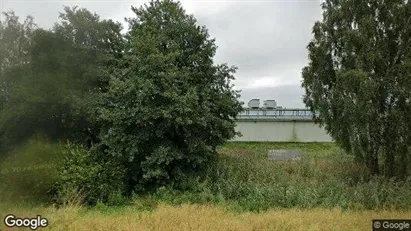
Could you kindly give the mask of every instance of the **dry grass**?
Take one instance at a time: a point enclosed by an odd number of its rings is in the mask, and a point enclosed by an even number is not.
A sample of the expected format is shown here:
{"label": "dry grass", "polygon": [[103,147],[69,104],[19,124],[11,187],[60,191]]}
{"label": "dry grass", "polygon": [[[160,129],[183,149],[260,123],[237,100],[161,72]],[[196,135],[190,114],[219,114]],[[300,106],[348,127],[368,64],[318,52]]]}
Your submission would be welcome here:
{"label": "dry grass", "polygon": [[[51,224],[48,228],[54,230],[208,230],[321,230],[371,230],[371,220],[379,218],[411,218],[411,211],[352,211],[344,212],[338,209],[329,210],[323,209],[300,210],[294,209],[270,210],[263,213],[236,213],[228,211],[222,207],[207,205],[191,205],[185,204],[180,206],[160,205],[153,211],[139,211],[137,207],[133,206],[123,207],[108,207],[105,209],[95,209],[89,210],[79,207],[67,207],[62,209],[38,207],[28,209],[15,207],[6,212],[12,212],[21,217],[33,216],[40,214],[44,217],[48,218]],[[5,214],[4,209],[0,214],[3,218]]]}

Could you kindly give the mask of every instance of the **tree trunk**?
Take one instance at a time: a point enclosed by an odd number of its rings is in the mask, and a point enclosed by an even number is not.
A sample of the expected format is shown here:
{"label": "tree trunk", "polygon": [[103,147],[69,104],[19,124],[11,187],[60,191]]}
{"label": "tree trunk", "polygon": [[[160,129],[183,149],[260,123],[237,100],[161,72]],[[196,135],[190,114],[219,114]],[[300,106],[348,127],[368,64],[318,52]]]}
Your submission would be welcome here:
{"label": "tree trunk", "polygon": [[395,151],[397,151],[389,146],[388,146],[385,151],[385,159],[384,174],[386,177],[390,177],[394,176],[394,171],[395,155]]}
{"label": "tree trunk", "polygon": [[401,150],[400,155],[399,172],[398,174],[400,178],[405,179],[407,175],[408,163],[409,161],[407,157],[408,155],[409,150],[407,146],[405,145],[404,144],[403,148],[399,149]]}
{"label": "tree trunk", "polygon": [[374,175],[379,175],[380,173],[379,165],[378,160],[379,160],[378,155],[378,149],[377,149],[375,144],[371,144],[371,151],[370,155],[371,155],[369,159],[369,169],[371,174]]}

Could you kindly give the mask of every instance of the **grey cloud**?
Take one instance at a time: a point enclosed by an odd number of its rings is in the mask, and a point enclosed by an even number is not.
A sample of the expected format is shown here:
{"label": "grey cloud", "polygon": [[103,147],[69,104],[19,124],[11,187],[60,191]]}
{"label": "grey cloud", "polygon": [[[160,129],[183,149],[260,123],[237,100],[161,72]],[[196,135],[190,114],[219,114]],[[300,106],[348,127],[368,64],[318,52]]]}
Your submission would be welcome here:
{"label": "grey cloud", "polygon": [[33,0],[34,1],[26,0],[0,0],[1,4],[0,7],[0,11],[14,10],[21,19],[28,15],[34,16],[36,24],[43,28],[51,28],[58,20],[59,12],[63,12],[63,6],[78,6],[81,8],[86,8],[92,12],[98,14],[103,19],[112,19],[116,21],[123,22],[125,17],[131,11],[130,9],[132,4],[139,5],[146,1],[114,1],[116,0],[109,1],[101,0],[103,1],[95,0],[61,0],[57,1],[53,0],[39,0],[41,1]]}
{"label": "grey cloud", "polygon": [[219,48],[217,60],[222,61],[228,60],[239,67],[243,71],[261,73],[259,72],[271,73],[276,69],[280,68],[284,65],[304,61],[306,58],[306,52],[305,48],[310,39],[310,34],[313,23],[320,14],[319,2],[315,1],[309,2],[298,2],[275,1],[271,2],[247,2],[233,3],[221,13],[209,16],[205,12],[199,11],[196,15],[200,24],[206,24],[212,37],[216,37],[216,41]]}

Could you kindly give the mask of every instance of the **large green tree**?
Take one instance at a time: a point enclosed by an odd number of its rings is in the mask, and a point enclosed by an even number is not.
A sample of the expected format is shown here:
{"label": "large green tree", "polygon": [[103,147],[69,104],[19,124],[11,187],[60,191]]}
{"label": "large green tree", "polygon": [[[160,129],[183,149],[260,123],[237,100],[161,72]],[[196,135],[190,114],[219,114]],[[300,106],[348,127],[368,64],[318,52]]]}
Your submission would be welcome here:
{"label": "large green tree", "polygon": [[32,17],[28,16],[23,22],[20,22],[19,17],[12,11],[2,13],[4,20],[0,21],[0,150],[4,150],[7,142],[6,135],[7,131],[1,124],[5,124],[3,118],[9,108],[12,90],[21,79],[21,77],[26,70],[30,59],[30,55],[29,53],[32,45],[34,32],[37,28]]}
{"label": "large green tree", "polygon": [[[108,70],[107,66],[114,65],[117,57],[121,55],[122,47],[121,25],[110,20],[100,20],[99,16],[83,9],[64,7],[64,13],[59,14],[61,21],[54,26],[52,30],[39,29],[32,31],[30,25],[31,21],[26,21],[23,25],[18,24],[17,18],[9,14],[4,38],[15,37],[21,39],[16,42],[10,41],[11,45],[23,44],[20,49],[13,49],[5,54],[9,55],[0,59],[0,63],[6,63],[10,71],[2,73],[2,78],[14,80],[12,87],[7,87],[7,101],[3,100],[3,108],[0,112],[0,129],[3,133],[3,144],[9,146],[14,143],[24,141],[27,137],[39,132],[44,134],[51,138],[58,139],[68,138],[82,141],[95,138],[98,133],[98,125],[95,121],[96,106],[100,103],[101,93],[106,90],[108,82]],[[11,66],[9,57],[22,57],[20,62]],[[9,27],[16,28],[14,34],[10,32]],[[30,34],[30,40],[24,38],[29,37],[25,34]]]}
{"label": "large green tree", "polygon": [[382,0],[327,0],[322,4],[323,12],[323,18],[321,22],[316,22],[313,28],[314,39],[308,44],[309,56],[309,63],[302,71],[303,81],[302,85],[305,89],[304,103],[316,113],[315,118],[345,150],[356,155],[358,159],[368,166],[372,174],[378,174],[382,173],[388,176],[406,176],[410,161],[411,129],[411,1],[403,0],[386,1]]}
{"label": "large green tree", "polygon": [[127,36],[129,46],[126,50],[124,58],[112,76],[106,98],[107,103],[101,110],[101,120],[105,127],[101,136],[106,155],[111,155],[121,160],[127,167],[127,183],[133,191],[173,183],[177,183],[206,166],[217,156],[216,147],[235,135],[235,125],[234,118],[241,109],[238,92],[232,89],[231,81],[236,68],[225,65],[214,65],[213,60],[217,47],[209,35],[205,27],[200,27],[193,16],[186,14],[180,3],[168,0],[153,1],[141,8],[132,8],[136,17],[128,19],[130,30]]}

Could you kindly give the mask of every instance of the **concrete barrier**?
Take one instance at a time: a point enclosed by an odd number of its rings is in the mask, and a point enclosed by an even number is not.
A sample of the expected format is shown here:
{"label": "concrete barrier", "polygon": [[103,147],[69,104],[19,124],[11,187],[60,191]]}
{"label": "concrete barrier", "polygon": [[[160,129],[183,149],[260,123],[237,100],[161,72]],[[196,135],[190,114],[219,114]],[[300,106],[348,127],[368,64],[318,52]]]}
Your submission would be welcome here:
{"label": "concrete barrier", "polygon": [[266,119],[262,120],[256,119],[239,119],[236,123],[236,130],[242,133],[243,137],[236,137],[230,141],[247,141],[270,142],[333,142],[332,138],[327,134],[324,128],[321,128],[310,119],[293,120],[287,119]]}

